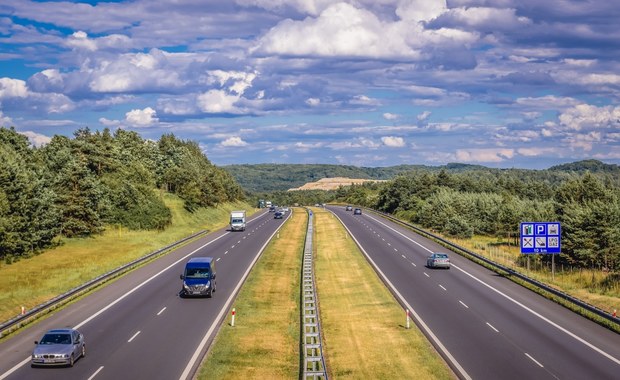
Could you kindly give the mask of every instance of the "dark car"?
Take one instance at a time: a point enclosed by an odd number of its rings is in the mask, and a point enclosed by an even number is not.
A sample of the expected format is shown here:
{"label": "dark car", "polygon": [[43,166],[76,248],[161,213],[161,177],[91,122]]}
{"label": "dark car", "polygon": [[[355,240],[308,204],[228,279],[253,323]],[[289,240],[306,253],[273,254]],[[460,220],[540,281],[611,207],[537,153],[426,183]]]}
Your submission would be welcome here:
{"label": "dark car", "polygon": [[85,341],[84,337],[78,330],[72,329],[55,329],[47,331],[40,341],[35,341],[36,346],[31,357],[31,366],[67,366],[72,367],[79,358],[85,356]]}
{"label": "dark car", "polygon": [[276,211],[274,215],[274,218],[277,219],[282,219],[284,214],[282,211]]}
{"label": "dark car", "polygon": [[180,297],[195,296],[206,296],[211,298],[216,290],[216,275],[215,260],[211,257],[194,257],[189,259],[185,266],[184,273],[179,276],[183,281],[181,290],[179,294]]}
{"label": "dark car", "polygon": [[359,208],[355,208],[354,213],[354,215],[360,215],[362,214],[362,210]]}
{"label": "dark car", "polygon": [[346,211],[352,211],[353,210],[352,206],[348,205],[347,207],[346,205]]}
{"label": "dark car", "polygon": [[450,265],[450,260],[448,254],[444,253],[432,253],[427,259],[427,267],[432,268],[443,268],[450,269],[451,263]]}

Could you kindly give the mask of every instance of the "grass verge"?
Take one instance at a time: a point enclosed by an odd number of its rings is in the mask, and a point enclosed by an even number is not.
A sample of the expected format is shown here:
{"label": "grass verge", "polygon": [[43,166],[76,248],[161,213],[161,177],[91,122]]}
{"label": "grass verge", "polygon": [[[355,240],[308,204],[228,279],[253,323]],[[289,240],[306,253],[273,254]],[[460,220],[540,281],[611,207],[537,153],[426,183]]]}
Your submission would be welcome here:
{"label": "grass verge", "polygon": [[279,233],[279,237],[271,242],[253,269],[233,305],[236,312],[235,326],[224,324],[218,334],[210,351],[202,364],[198,374],[198,379],[236,379],[251,378],[274,379],[294,379],[299,377],[300,315],[300,295],[301,259],[307,226],[307,215],[303,209],[295,208],[293,214]]}
{"label": "grass verge", "polygon": [[95,237],[76,239],[64,239],[61,245],[34,256],[22,259],[11,264],[0,263],[0,321],[6,321],[18,315],[22,306],[30,309],[98,276],[200,230],[211,230],[223,227],[229,222],[229,212],[234,209],[243,209],[254,210],[246,203],[241,202],[222,205],[216,208],[202,209],[190,214],[183,207],[183,201],[174,195],[168,194],[163,197],[166,204],[171,210],[173,215],[171,226],[163,231],[134,231],[122,229],[117,226],[109,226],[106,232]]}
{"label": "grass verge", "polygon": [[315,241],[316,253],[315,266],[317,287],[324,342],[324,353],[330,377],[355,379],[364,378],[388,379],[393,378],[448,379],[455,378],[447,365],[415,325],[410,329],[405,329],[405,312],[375,273],[340,223],[331,213],[318,208],[313,210],[316,219],[315,228],[316,237]]}

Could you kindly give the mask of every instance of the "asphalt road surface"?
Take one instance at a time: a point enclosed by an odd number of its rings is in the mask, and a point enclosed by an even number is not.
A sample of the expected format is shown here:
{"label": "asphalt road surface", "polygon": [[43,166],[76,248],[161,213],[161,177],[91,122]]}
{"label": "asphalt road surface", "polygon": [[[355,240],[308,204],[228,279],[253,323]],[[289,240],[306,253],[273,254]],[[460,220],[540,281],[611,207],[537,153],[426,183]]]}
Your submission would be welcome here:
{"label": "asphalt road surface", "polygon": [[[241,285],[265,246],[287,219],[273,219],[273,213],[263,212],[250,218],[245,232],[230,232],[224,229],[212,233],[133,271],[110,284],[58,311],[0,344],[0,379],[94,379],[98,380],[145,379],[187,379],[194,373],[216,332],[227,316],[229,308]],[[86,357],[77,361],[73,368],[30,368],[30,355],[35,343],[49,328],[76,327],[84,334],[86,343]],[[179,277],[187,260],[196,256],[213,256],[217,261],[217,288],[212,298],[179,298],[182,283]]]}
{"label": "asphalt road surface", "polygon": [[[343,207],[329,207],[340,218],[378,272],[404,307],[411,310],[412,317],[459,377],[465,379],[620,379],[620,335],[602,327],[482,267],[395,223],[369,212],[357,216]],[[425,266],[427,257],[432,251],[449,252],[452,264],[452,269],[430,269]],[[403,325],[406,319],[403,311]]]}

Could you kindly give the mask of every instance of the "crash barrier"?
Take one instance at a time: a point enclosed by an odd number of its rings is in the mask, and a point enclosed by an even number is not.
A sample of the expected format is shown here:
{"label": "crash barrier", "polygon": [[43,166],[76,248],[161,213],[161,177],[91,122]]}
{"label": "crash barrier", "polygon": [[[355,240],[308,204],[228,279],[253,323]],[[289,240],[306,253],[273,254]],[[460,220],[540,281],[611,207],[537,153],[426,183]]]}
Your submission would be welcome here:
{"label": "crash barrier", "polygon": [[303,379],[323,379],[327,380],[327,374],[324,357],[322,351],[322,343],[317,294],[315,288],[315,281],[313,259],[313,213],[308,209],[309,219],[303,255],[302,274],[302,297],[301,301],[302,307],[302,340],[304,366],[303,367]]}
{"label": "crash barrier", "polygon": [[46,302],[24,312],[24,309],[18,316],[0,324],[0,337],[22,326],[42,313],[47,312],[56,308],[65,302],[114,278],[153,258],[154,257],[208,232],[207,230],[203,230],[157,250],[99,276]]}
{"label": "crash barrier", "polygon": [[571,303],[595,315],[620,326],[620,320],[616,316],[597,307],[572,296],[529,277],[511,268],[504,266],[476,253],[413,225],[402,221],[389,214],[374,210],[370,210],[376,213],[413,230],[420,235],[430,238],[439,242],[443,245],[447,247],[466,254],[482,262],[497,271],[504,272],[509,275],[517,278],[531,285],[539,290],[542,290],[554,296]]}

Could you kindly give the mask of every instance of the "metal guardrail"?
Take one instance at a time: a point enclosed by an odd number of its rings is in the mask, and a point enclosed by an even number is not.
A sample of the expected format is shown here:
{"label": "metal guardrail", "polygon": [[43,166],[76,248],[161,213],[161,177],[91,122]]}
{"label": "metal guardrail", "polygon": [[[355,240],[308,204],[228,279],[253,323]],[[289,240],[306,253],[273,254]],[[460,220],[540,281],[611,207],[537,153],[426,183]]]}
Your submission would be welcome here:
{"label": "metal guardrail", "polygon": [[513,276],[553,295],[571,303],[613,323],[620,326],[620,319],[605,311],[597,307],[547,285],[510,268],[497,263],[472,251],[453,243],[441,237],[424,230],[411,224],[404,222],[389,214],[374,210],[371,210],[374,212],[396,222],[412,229],[416,232],[422,235],[438,241],[450,248],[463,252],[488,265],[498,270],[505,272],[511,276]]}
{"label": "metal guardrail", "polygon": [[35,307],[27,312],[0,324],[0,338],[7,332],[11,332],[15,329],[20,327],[35,318],[40,314],[54,309],[63,303],[82,293],[92,289],[111,279],[120,275],[140,264],[156,256],[181,244],[208,232],[207,230],[203,230],[189,236],[157,250],[139,258],[131,262],[99,276],[46,302]]}
{"label": "metal guardrail", "polygon": [[303,371],[303,379],[328,379],[325,363],[322,351],[322,343],[317,294],[315,290],[315,284],[313,258],[313,214],[311,210],[308,210],[309,216],[307,233],[306,237],[303,258],[302,277],[302,316],[303,334],[302,338],[304,366]]}

